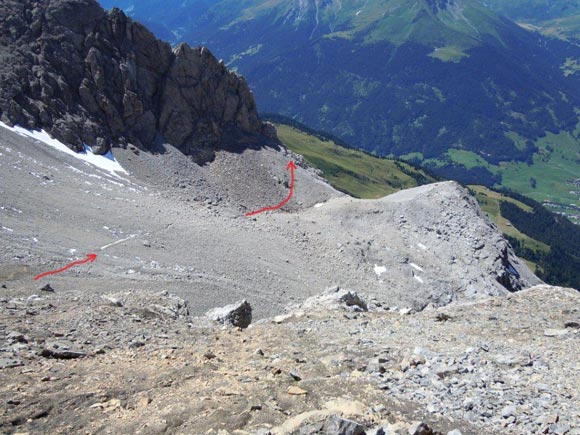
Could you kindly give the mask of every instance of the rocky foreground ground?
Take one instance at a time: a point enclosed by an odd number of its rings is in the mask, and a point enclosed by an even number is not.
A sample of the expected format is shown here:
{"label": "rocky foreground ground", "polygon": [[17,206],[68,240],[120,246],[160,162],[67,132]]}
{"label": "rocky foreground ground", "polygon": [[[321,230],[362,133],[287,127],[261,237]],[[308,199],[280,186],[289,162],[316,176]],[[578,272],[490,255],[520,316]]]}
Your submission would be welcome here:
{"label": "rocky foreground ground", "polygon": [[190,317],[186,301],[165,292],[124,292],[99,295],[73,291],[27,291],[2,289],[0,300],[0,429],[4,433],[58,433],[309,434],[324,433],[357,434],[460,434],[580,433],[580,363],[577,356],[580,337],[580,294],[574,290],[539,286],[515,294],[415,313],[385,306],[335,287],[292,308],[285,314],[252,323],[247,329],[224,325],[204,317]]}

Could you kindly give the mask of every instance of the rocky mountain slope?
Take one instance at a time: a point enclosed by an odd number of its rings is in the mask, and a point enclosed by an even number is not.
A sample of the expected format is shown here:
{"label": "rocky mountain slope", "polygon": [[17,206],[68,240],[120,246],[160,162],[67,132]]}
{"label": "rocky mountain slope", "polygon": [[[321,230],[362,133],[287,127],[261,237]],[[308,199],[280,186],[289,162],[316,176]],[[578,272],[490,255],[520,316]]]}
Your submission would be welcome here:
{"label": "rocky mountain slope", "polygon": [[185,301],[166,293],[140,291],[116,292],[101,297],[82,291],[59,291],[31,297],[28,291],[5,290],[0,301],[1,346],[0,398],[5,404],[0,415],[0,429],[5,433],[120,433],[289,434],[465,434],[579,434],[579,415],[577,342],[580,337],[579,292],[542,286],[512,295],[410,315],[378,308],[364,309],[339,302],[344,293],[328,293],[282,315],[258,322],[244,330],[220,327],[202,318],[190,318]]}
{"label": "rocky mountain slope", "polygon": [[[580,216],[571,205],[566,218],[549,210],[555,204],[541,204],[529,198],[508,190],[496,191],[479,185],[469,185],[470,193],[475,196],[483,211],[490,217],[514,248],[517,255],[525,261],[534,273],[549,284],[580,289],[580,225]],[[290,149],[302,155],[308,163],[319,169],[332,186],[347,194],[358,198],[375,199],[400,190],[438,181],[423,170],[401,161],[376,157],[358,150],[324,132],[319,132],[286,118],[285,123],[274,123],[281,142]],[[278,118],[269,118],[273,121],[285,121]]]}
{"label": "rocky mountain slope", "polygon": [[[529,271],[466,189],[451,181],[417,187],[375,200],[356,200],[334,190],[301,157],[264,138],[261,130],[247,132],[240,126],[211,142],[162,143],[162,151],[134,141],[129,130],[126,147],[74,153],[44,121],[42,125],[0,123],[0,373],[0,431],[8,433],[157,433],[272,434],[407,433],[418,435],[456,431],[450,434],[545,432],[575,433],[577,372],[574,342],[577,338],[577,292],[548,287],[523,290],[542,283]],[[39,1],[43,27],[69,10],[95,11],[106,23],[120,12],[105,14],[86,0]],[[74,38],[85,15],[79,13],[79,20],[69,19],[62,43],[87,45]],[[293,188],[292,200],[280,210],[247,217],[246,212],[279,202]],[[35,14],[27,8],[1,25],[15,39],[22,19]],[[46,101],[42,98],[14,100],[25,119]],[[59,94],[47,111],[74,119],[85,107],[73,105],[71,112],[59,103]],[[207,93],[209,105],[221,101],[220,86]],[[100,46],[107,32],[94,32],[90,46]],[[298,164],[293,185],[286,167],[294,159]],[[13,57],[34,58],[26,44]],[[194,52],[184,46],[170,56],[178,56]],[[201,166],[191,158],[203,156],[212,157]],[[179,77],[191,84],[189,67]],[[104,75],[106,89],[117,75]],[[0,6],[18,11],[18,2]],[[193,128],[184,117],[182,129]],[[116,127],[104,123],[104,133]],[[91,253],[94,262],[81,263]]]}
{"label": "rocky mountain slope", "polygon": [[[7,271],[26,266],[20,282],[28,287],[31,277],[93,251],[101,256],[82,276],[83,286],[94,289],[111,286],[119,289],[167,287],[192,303],[192,312],[200,314],[214,305],[227,303],[241,295],[253,301],[258,317],[276,312],[288,303],[300,300],[334,284],[367,290],[390,305],[418,309],[426,306],[507,293],[539,282],[515,256],[512,250],[466,190],[451,182],[423,186],[376,200],[358,200],[340,195],[309,171],[299,168],[296,172],[296,194],[289,209],[297,212],[268,213],[247,218],[244,212],[280,201],[288,175],[284,168],[289,157],[274,149],[248,150],[242,153],[218,152],[214,161],[202,167],[189,162],[179,153],[154,155],[115,149],[117,157],[129,174],[112,175],[35,141],[2,129],[2,176],[7,182],[1,190],[5,205],[0,236],[5,247],[0,258]],[[74,275],[53,276],[55,282],[67,282],[66,287],[77,285]],[[175,172],[189,170],[189,184],[179,182]],[[261,190],[251,195],[247,186],[264,185]],[[163,173],[160,168],[175,168]]]}
{"label": "rocky mountain slope", "polygon": [[[218,151],[214,161],[191,174],[207,183],[183,187],[165,184],[171,177],[148,177],[144,168],[175,167],[181,153],[156,156],[124,150],[114,150],[126,172],[110,172],[3,127],[0,131],[0,170],[2,174],[0,228],[0,332],[4,341],[0,348],[0,397],[6,405],[0,416],[2,431],[68,433],[92,432],[197,433],[244,430],[249,433],[319,433],[333,414],[349,417],[365,427],[379,426],[405,431],[419,419],[441,431],[461,429],[462,433],[491,433],[504,425],[515,433],[527,426],[541,430],[557,423],[572,425],[575,408],[561,409],[556,402],[570,392],[540,366],[531,374],[544,374],[550,393],[525,413],[518,405],[528,397],[527,377],[519,379],[516,392],[504,399],[501,390],[474,404],[467,418],[462,403],[469,398],[467,385],[483,374],[501,382],[513,381],[501,362],[492,371],[484,350],[460,360],[469,346],[461,339],[447,352],[427,342],[446,345],[449,334],[460,337],[478,309],[461,305],[496,295],[493,314],[512,291],[538,282],[519,260],[465,190],[454,183],[440,183],[412,189],[378,200],[357,200],[339,196],[327,187],[316,193],[317,178],[303,168],[297,170],[296,193],[301,209],[246,218],[238,204],[211,196],[224,189],[243,191],[244,176],[233,182],[220,176],[237,166],[256,167],[270,161],[268,170],[282,169],[276,161],[285,157],[277,150]],[[208,309],[244,298],[252,304],[256,335],[225,329],[201,317]],[[484,340],[480,326],[474,324],[472,341],[507,357],[506,362],[522,357],[504,349],[505,336],[492,328]],[[449,395],[444,397],[428,385],[427,360],[436,380],[439,365],[459,367],[449,378]],[[97,261],[35,282],[33,276],[82,258],[89,252],[97,253]],[[436,334],[431,333],[433,310],[415,315],[415,310],[450,304],[451,323],[441,324]],[[504,319],[527,318],[538,328],[544,326],[528,314],[552,305],[539,301],[517,314],[507,311]],[[315,296],[333,284],[373,295],[363,300],[333,291],[320,298]],[[342,300],[357,309],[380,310],[373,315],[327,311]],[[568,293],[563,303],[573,321],[574,293]],[[573,383],[572,369],[560,370],[560,358],[548,361]],[[559,417],[541,421],[540,409],[554,410]],[[276,317],[272,323],[263,319],[286,313],[288,304],[295,317]],[[430,350],[422,358],[412,355],[416,346]],[[576,338],[573,329],[550,341]],[[546,329],[566,329],[554,320],[544,324]],[[513,370],[519,377],[528,364],[523,362]],[[554,289],[547,288],[541,297],[554,298]],[[504,408],[518,418],[502,417]]]}
{"label": "rocky mountain slope", "polygon": [[181,45],[172,50],[169,45],[158,40],[143,26],[130,20],[119,10],[106,12],[93,0],[73,1],[63,0],[55,1],[39,0],[11,1],[0,4],[0,52],[2,59],[0,67],[0,119],[4,122],[47,131],[77,151],[83,151],[85,144],[104,154],[113,146],[132,144],[140,149],[162,152],[164,143],[169,143],[199,161],[211,160],[215,149],[226,144],[234,148],[238,142],[266,143],[275,139],[275,134],[258,120],[254,99],[244,79],[229,71],[206,49]]}

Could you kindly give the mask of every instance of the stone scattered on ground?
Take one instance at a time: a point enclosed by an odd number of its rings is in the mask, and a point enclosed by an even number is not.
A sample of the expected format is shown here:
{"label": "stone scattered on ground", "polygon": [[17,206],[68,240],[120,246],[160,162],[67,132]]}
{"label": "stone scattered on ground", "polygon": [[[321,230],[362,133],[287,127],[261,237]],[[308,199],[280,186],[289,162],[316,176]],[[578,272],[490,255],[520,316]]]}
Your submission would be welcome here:
{"label": "stone scattered on ground", "polygon": [[49,292],[54,292],[54,290],[50,284],[45,284],[40,287],[40,291]]}
{"label": "stone scattered on ground", "polygon": [[365,435],[364,427],[360,424],[348,419],[342,418],[335,414],[332,414],[327,420],[325,425],[325,429],[327,434],[340,435]]}
{"label": "stone scattered on ground", "polygon": [[[562,327],[562,316],[577,316],[580,311],[580,294],[573,290],[541,286],[505,297],[494,297],[475,303],[459,304],[402,316],[395,310],[348,311],[313,308],[285,314],[283,321],[259,320],[245,329],[225,327],[206,318],[189,316],[186,302],[166,292],[135,291],[100,295],[75,291],[44,294],[35,298],[2,296],[0,304],[0,400],[5,404],[0,415],[0,431],[8,433],[142,433],[275,434],[367,433],[374,434],[580,434],[579,366],[576,352],[580,330],[569,327],[567,335],[545,335],[545,331]],[[451,317],[453,321],[438,322],[438,312]],[[121,307],[110,299],[123,301]]]}

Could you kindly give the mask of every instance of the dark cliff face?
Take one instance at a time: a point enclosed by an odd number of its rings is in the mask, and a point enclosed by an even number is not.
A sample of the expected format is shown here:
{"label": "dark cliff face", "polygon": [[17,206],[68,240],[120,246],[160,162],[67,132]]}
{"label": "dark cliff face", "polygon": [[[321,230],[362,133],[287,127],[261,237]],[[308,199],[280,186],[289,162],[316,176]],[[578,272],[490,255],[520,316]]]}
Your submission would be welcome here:
{"label": "dark cliff face", "polygon": [[83,150],[83,143],[93,147],[96,152],[106,152],[111,146],[131,143],[145,150],[154,150],[159,143],[170,143],[200,161],[211,159],[214,150],[223,145],[244,142],[264,142],[275,138],[275,133],[259,120],[254,99],[244,79],[230,71],[205,48],[192,48],[182,45],[172,50],[169,44],[159,41],[144,27],[128,18],[118,9],[107,13],[93,0],[5,0],[0,5],[0,119],[10,124],[17,124],[33,129],[44,129],[76,150]]}

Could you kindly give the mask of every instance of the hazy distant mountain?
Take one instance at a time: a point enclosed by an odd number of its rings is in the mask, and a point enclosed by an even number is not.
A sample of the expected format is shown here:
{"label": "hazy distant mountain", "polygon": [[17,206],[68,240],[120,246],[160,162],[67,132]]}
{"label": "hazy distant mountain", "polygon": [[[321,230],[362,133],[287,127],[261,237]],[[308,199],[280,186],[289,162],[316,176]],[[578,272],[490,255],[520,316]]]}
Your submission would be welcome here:
{"label": "hazy distant mountain", "polygon": [[540,21],[574,15],[580,13],[580,3],[576,0],[481,0],[484,5],[492,9],[515,19],[534,19]]}
{"label": "hazy distant mountain", "polygon": [[126,14],[136,19],[145,24],[161,38],[166,40],[175,42],[179,40],[185,29],[191,23],[204,12],[213,4],[218,2],[215,0],[185,0],[175,1],[171,0],[167,1],[155,0],[100,0],[101,5],[106,9],[110,9],[116,7],[123,9]]}

